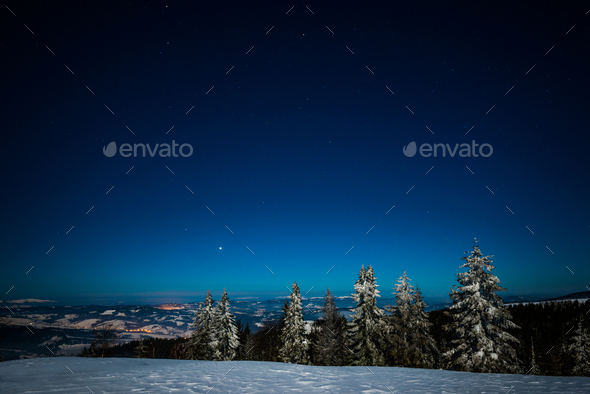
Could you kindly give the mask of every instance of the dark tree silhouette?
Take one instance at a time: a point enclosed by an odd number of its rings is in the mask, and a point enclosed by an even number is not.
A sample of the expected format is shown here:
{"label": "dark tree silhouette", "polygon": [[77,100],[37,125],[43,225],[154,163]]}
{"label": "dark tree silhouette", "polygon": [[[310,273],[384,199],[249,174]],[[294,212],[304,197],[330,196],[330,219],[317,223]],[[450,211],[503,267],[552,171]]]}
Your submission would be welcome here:
{"label": "dark tree silhouette", "polygon": [[95,340],[95,342],[98,347],[96,350],[96,356],[100,355],[101,359],[107,354],[108,356],[108,350],[118,338],[118,327],[111,323],[103,323],[94,327],[94,331],[93,335]]}

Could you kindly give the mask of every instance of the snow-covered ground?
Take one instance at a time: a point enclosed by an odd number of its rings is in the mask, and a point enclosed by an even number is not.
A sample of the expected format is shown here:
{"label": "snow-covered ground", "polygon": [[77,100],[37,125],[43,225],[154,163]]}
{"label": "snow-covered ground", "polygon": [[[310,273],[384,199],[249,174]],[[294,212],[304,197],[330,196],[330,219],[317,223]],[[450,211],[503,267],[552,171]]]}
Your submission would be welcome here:
{"label": "snow-covered ground", "polygon": [[9,361],[0,363],[0,392],[5,393],[142,393],[283,393],[287,392],[316,393],[508,393],[590,393],[590,378],[574,377],[547,377],[518,375],[484,374],[388,367],[319,367],[266,362],[240,361],[224,362],[144,359],[89,358],[56,357]]}

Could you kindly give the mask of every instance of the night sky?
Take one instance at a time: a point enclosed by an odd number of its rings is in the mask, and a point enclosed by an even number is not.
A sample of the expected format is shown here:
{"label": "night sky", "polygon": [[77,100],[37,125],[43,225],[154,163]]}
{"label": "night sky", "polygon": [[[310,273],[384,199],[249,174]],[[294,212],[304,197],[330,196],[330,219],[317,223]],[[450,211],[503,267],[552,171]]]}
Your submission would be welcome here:
{"label": "night sky", "polygon": [[[590,284],[589,139],[590,45],[588,2],[513,2],[473,3],[327,2],[30,2],[12,1],[0,12],[2,85],[2,189],[0,205],[1,301],[34,298],[73,304],[182,302],[199,301],[209,289],[217,299],[225,287],[231,299],[286,296],[294,280],[308,296],[322,296],[328,286],[338,295],[350,295],[361,265],[373,265],[383,297],[388,297],[403,269],[431,303],[447,301],[465,252],[477,237],[484,255],[494,255],[495,271],[510,296],[550,297],[588,290]],[[194,148],[190,157],[133,157],[106,157],[102,149],[109,144],[170,144],[174,141]],[[490,157],[405,156],[402,149],[409,144],[469,144],[491,144]]]}

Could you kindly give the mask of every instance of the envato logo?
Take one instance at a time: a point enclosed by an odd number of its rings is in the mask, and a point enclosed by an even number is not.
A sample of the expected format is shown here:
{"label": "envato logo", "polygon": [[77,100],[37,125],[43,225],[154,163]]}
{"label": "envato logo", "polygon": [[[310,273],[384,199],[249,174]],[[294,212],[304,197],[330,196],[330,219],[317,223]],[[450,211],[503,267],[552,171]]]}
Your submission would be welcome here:
{"label": "envato logo", "polygon": [[[120,145],[119,150],[119,154],[123,157],[138,156],[138,150],[141,149],[140,153],[142,157],[146,157],[146,150],[150,156],[153,157],[158,153],[160,157],[179,157],[179,153],[183,157],[188,157],[192,155],[193,149],[191,145],[186,143],[179,146],[173,139],[171,144],[156,144],[153,148],[148,144],[143,144],[141,143],[132,145],[127,143]],[[113,157],[117,152],[117,146],[115,141],[113,141],[103,148],[103,152],[106,157]],[[178,151],[178,155],[175,148],[179,147]]]}
{"label": "envato logo", "polygon": [[[486,143],[478,145],[473,139],[471,145],[466,143],[460,144],[462,145],[456,144],[452,150],[448,143],[447,145],[441,143],[432,145],[426,143],[421,145],[419,149],[420,155],[424,157],[437,157],[437,154],[446,157],[447,152],[450,157],[454,157],[458,150],[459,157],[487,157],[491,156],[493,152],[493,148],[490,144]],[[417,150],[416,142],[413,141],[403,148],[403,152],[405,156],[412,157],[416,154]]]}

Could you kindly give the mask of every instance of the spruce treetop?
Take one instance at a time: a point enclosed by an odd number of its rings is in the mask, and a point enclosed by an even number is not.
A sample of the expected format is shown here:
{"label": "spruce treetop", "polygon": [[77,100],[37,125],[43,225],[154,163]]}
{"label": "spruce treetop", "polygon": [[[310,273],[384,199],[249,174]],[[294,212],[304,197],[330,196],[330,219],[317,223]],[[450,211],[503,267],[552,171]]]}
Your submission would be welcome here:
{"label": "spruce treetop", "polygon": [[395,295],[396,300],[396,304],[390,308],[390,313],[400,316],[407,317],[411,312],[411,306],[414,301],[414,293],[415,291],[414,286],[409,283],[412,280],[408,278],[405,269],[402,275],[398,278],[397,283],[394,288],[395,292],[391,293]]}

